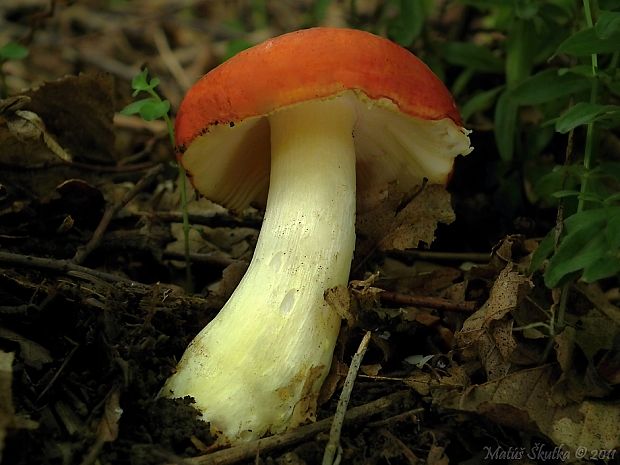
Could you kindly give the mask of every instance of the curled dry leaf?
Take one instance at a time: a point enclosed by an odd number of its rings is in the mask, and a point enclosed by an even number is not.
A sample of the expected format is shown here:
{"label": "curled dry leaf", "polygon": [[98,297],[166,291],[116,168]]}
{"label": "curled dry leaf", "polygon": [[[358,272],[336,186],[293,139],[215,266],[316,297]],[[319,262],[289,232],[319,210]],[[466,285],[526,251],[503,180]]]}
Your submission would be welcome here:
{"label": "curled dry leaf", "polygon": [[25,93],[32,100],[24,107],[40,116],[50,133],[54,135],[60,145],[73,155],[94,163],[109,163],[114,161],[114,144],[113,119],[115,104],[112,75],[102,73],[83,73],[77,76],[67,76],[44,84]]}
{"label": "curled dry leaf", "polygon": [[44,365],[53,361],[53,359],[50,353],[46,348],[35,342],[15,332],[0,326],[0,339],[8,340],[16,343],[19,345],[20,355],[25,364],[36,369],[41,369]]}
{"label": "curled dry leaf", "polygon": [[367,198],[363,200],[357,219],[358,243],[355,250],[358,255],[364,256],[371,250],[377,247],[381,250],[405,249],[418,247],[421,241],[429,246],[434,239],[434,233],[438,222],[448,224],[455,220],[450,201],[450,194],[441,186],[437,185],[423,186],[418,190],[412,193],[398,191],[397,186],[389,185],[384,190],[376,193],[376,198],[372,199]]}
{"label": "curled dry leaf", "polygon": [[11,166],[31,168],[52,165],[71,161],[71,157],[61,146],[53,135],[49,133],[44,122],[37,113],[26,110],[18,110],[0,117],[0,162],[7,166]]}
{"label": "curled dry leaf", "polygon": [[516,341],[512,335],[512,327],[513,321],[507,317],[509,313],[517,308],[526,291],[531,288],[531,284],[526,277],[513,270],[514,266],[508,263],[497,278],[492,288],[487,302],[464,322],[462,329],[456,335],[456,346],[463,351],[464,358],[468,360],[479,359],[482,363],[489,380],[498,378],[507,374],[511,365],[510,357],[517,346]]}
{"label": "curled dry leaf", "polygon": [[539,367],[519,371],[483,384],[470,387],[461,394],[448,393],[440,402],[443,407],[482,414],[499,423],[523,430],[539,431],[547,436],[557,444],[562,445],[573,452],[579,447],[584,447],[588,450],[601,449],[611,450],[620,446],[620,438],[617,434],[620,429],[620,404],[598,401],[587,401],[560,406],[555,403],[550,392],[557,378],[555,365],[544,365]]}
{"label": "curled dry leaf", "polygon": [[324,293],[324,298],[330,308],[341,316],[341,318],[347,321],[349,327],[353,327],[357,318],[356,312],[352,311],[351,302],[351,298],[348,287],[343,286],[338,286],[327,289]]}
{"label": "curled dry leaf", "polygon": [[462,392],[462,390],[470,385],[469,377],[463,368],[457,365],[453,364],[442,374],[436,371],[431,372],[420,370],[416,370],[404,380],[405,384],[412,388],[421,395],[425,396],[432,395],[434,400],[440,401],[447,395],[454,395],[448,393],[457,392]]}

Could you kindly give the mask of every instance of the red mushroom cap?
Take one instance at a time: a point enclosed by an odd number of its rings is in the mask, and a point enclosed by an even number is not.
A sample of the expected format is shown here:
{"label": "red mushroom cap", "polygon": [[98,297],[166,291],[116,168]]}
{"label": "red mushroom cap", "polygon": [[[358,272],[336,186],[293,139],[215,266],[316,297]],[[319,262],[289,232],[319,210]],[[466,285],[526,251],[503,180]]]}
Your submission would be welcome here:
{"label": "red mushroom cap", "polygon": [[176,120],[176,140],[178,155],[195,187],[209,198],[230,208],[240,210],[255,202],[259,207],[265,204],[268,189],[270,150],[268,115],[287,107],[309,101],[333,98],[345,93],[356,94],[358,119],[354,131],[357,160],[357,191],[363,195],[371,187],[397,181],[406,192],[424,178],[437,183],[447,182],[455,155],[469,152],[469,141],[461,125],[461,119],[451,95],[444,85],[424,63],[407,50],[386,39],[360,30],[329,28],[312,28],[282,35],[243,51],[204,75],[188,92],[180,106]]}
{"label": "red mushroom cap", "polygon": [[451,95],[444,85],[423,62],[407,50],[384,38],[360,30],[319,27],[288,33],[266,41],[242,52],[210,71],[191,88],[180,106],[176,120],[176,142],[179,147],[185,147],[197,136],[213,125],[235,123],[248,117],[270,113],[278,108],[308,100],[328,97],[350,89],[360,90],[371,99],[387,98],[397,105],[400,111],[414,117],[430,120],[449,118],[461,126],[461,118]]}

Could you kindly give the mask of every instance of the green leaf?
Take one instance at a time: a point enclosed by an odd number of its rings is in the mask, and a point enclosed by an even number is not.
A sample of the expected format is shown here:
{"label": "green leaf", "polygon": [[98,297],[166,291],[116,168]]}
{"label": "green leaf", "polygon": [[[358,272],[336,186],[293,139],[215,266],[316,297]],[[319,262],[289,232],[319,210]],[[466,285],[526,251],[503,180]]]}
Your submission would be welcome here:
{"label": "green leaf", "polygon": [[618,193],[613,194],[606,198],[605,198],[603,202],[607,205],[612,205],[616,202],[620,202],[620,192],[616,192]]}
{"label": "green leaf", "polygon": [[588,226],[594,224],[604,223],[610,215],[614,214],[614,210],[620,213],[620,207],[613,207],[605,209],[601,208],[582,211],[574,214],[565,219],[565,228],[567,233],[572,233],[580,229]]}
{"label": "green leaf", "polygon": [[594,27],[596,35],[601,39],[605,40],[615,38],[613,37],[620,38],[620,12],[606,11],[601,11],[598,19]]}
{"label": "green leaf", "polygon": [[453,65],[460,66],[473,69],[480,72],[499,73],[503,73],[503,63],[501,59],[496,56],[488,49],[469,42],[448,42],[441,47],[440,51],[444,59],[449,63]]}
{"label": "green leaf", "polygon": [[531,19],[535,17],[539,14],[540,7],[542,2],[538,0],[521,0],[515,2],[515,12],[517,17],[521,19]]}
{"label": "green leaf", "polygon": [[561,190],[568,190],[572,187],[574,192],[580,181],[583,170],[583,165],[562,165],[560,166],[556,166],[549,172],[539,178],[536,182],[534,188],[536,193],[543,198],[553,197],[555,193]]}
{"label": "green leaf", "polygon": [[464,121],[468,121],[471,116],[476,113],[487,109],[491,107],[496,99],[498,94],[504,89],[504,86],[500,86],[490,90],[481,92],[475,95],[462,106],[461,115]]}
{"label": "green leaf", "polygon": [[582,278],[585,282],[590,283],[617,275],[620,271],[620,254],[615,255],[608,253],[586,266],[582,275]]}
{"label": "green leaf", "polygon": [[29,50],[25,47],[15,42],[10,42],[0,47],[0,61],[9,60],[20,60],[25,58],[29,54]]}
{"label": "green leaf", "polygon": [[544,261],[553,253],[554,247],[555,230],[553,228],[541,241],[536,249],[532,255],[531,261],[530,263],[528,273],[531,275],[535,271],[541,268]]}
{"label": "green leaf", "polygon": [[589,79],[583,76],[569,73],[560,75],[556,69],[547,69],[536,74],[526,79],[515,87],[510,92],[511,98],[519,104],[524,105],[535,105],[551,101],[583,91],[589,90],[591,85]]}
{"label": "green leaf", "polygon": [[620,215],[611,215],[607,222],[606,234],[608,247],[611,249],[616,249],[620,248]]}
{"label": "green leaf", "polygon": [[161,118],[169,112],[170,106],[170,102],[167,100],[157,100],[153,98],[147,100],[140,108],[139,114],[144,120],[149,121],[155,120]]}
{"label": "green leaf", "polygon": [[563,237],[555,253],[549,262],[544,278],[547,287],[552,288],[557,287],[564,278],[573,273],[582,270],[605,255],[607,249],[604,231],[600,230],[602,226],[601,222],[586,224],[586,225]]}
{"label": "green leaf", "polygon": [[132,80],[132,87],[134,90],[134,96],[141,91],[146,91],[152,88],[148,81],[148,69],[144,68],[141,72],[135,75]]}
{"label": "green leaf", "polygon": [[620,9],[620,0],[599,0],[599,5],[598,5],[601,10],[615,10]]}
{"label": "green leaf", "polygon": [[410,46],[416,38],[421,34],[426,17],[426,9],[423,1],[419,0],[415,1],[407,0],[400,0],[400,14],[392,21],[388,25],[388,36],[398,43],[403,46]]}
{"label": "green leaf", "polygon": [[160,78],[154,77],[149,80],[148,73],[148,69],[146,68],[143,70],[132,79],[132,87],[134,91],[132,95],[135,97],[137,95],[142,91],[151,93],[158,86],[160,82]]}
{"label": "green leaf", "polygon": [[594,27],[585,29],[579,31],[569,37],[559,45],[556,54],[563,53],[575,56],[582,56],[601,53],[612,53],[620,50],[620,41],[617,35],[603,39],[598,36]]}
{"label": "green leaf", "polygon": [[495,127],[495,137],[500,156],[504,160],[512,160],[514,152],[514,145],[516,134],[516,129],[518,105],[510,96],[510,92],[503,92],[500,96],[496,104],[494,121]]}
{"label": "green leaf", "polygon": [[142,106],[146,104],[146,102],[153,100],[152,96],[148,98],[136,101],[133,102],[124,107],[120,112],[121,114],[126,115],[131,115],[140,113]]}
{"label": "green leaf", "polygon": [[226,51],[223,57],[223,61],[227,60],[233,56],[246,49],[251,47],[253,44],[247,40],[242,38],[233,39],[228,42],[227,46]]}
{"label": "green leaf", "polygon": [[573,190],[561,190],[553,193],[552,196],[556,198],[562,198],[574,196],[579,196],[580,192],[581,191]]}
{"label": "green leaf", "polygon": [[329,7],[333,0],[314,0],[312,7],[312,16],[314,23],[318,24],[322,22],[326,15],[327,11]]}
{"label": "green leaf", "polygon": [[[615,273],[615,265],[609,266],[606,260],[620,256],[620,251],[616,245],[618,240],[614,234],[619,226],[615,218],[620,217],[620,206],[614,206],[581,211],[574,214],[564,220],[564,233],[560,240],[559,246],[550,261],[544,276],[545,284],[550,288],[556,287],[568,276],[583,269],[586,273],[586,279],[601,279],[597,276],[609,276],[609,272]],[[602,267],[600,271],[595,270],[598,266]]]}
{"label": "green leaf", "polygon": [[517,19],[509,30],[506,45],[506,56],[505,67],[507,84],[511,85],[520,82],[530,74],[536,51],[536,33],[532,21]]}
{"label": "green leaf", "polygon": [[149,121],[161,118],[169,112],[170,104],[168,100],[159,100],[153,97],[150,97],[145,99],[139,100],[131,103],[121,110],[120,114],[128,115],[139,114],[144,120]]}
{"label": "green leaf", "polygon": [[594,122],[611,117],[620,116],[620,106],[614,105],[604,105],[585,102],[578,102],[561,115],[556,121],[555,126],[556,131],[562,133],[566,133],[578,126]]}

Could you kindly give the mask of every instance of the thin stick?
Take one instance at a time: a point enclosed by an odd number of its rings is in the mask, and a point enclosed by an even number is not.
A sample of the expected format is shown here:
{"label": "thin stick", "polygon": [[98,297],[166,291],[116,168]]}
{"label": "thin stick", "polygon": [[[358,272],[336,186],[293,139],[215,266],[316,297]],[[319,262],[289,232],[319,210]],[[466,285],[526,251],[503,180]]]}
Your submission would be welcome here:
{"label": "thin stick", "polygon": [[[220,252],[210,252],[208,253],[190,253],[190,258],[193,263],[203,263],[222,268],[224,268],[234,263],[241,262],[243,261],[231,258]],[[171,251],[163,251],[163,258],[173,260],[184,261],[186,257],[184,253]]]}
{"label": "thin stick", "polygon": [[476,310],[477,303],[473,301],[465,301],[459,302],[443,298],[428,296],[418,296],[388,291],[384,291],[379,294],[379,296],[382,302],[395,303],[405,305],[429,307],[447,311],[472,312]]}
{"label": "thin stick", "polygon": [[[259,229],[261,225],[261,219],[257,216],[248,216],[240,218],[224,213],[215,213],[209,212],[205,213],[197,212],[188,213],[188,221],[192,224],[204,225],[212,227],[246,227],[255,229]],[[152,217],[164,222],[183,222],[183,212],[177,211],[160,211],[145,212],[143,211],[136,212],[136,215]]]}
{"label": "thin stick", "polygon": [[114,204],[107,207],[96,229],[88,243],[86,245],[79,247],[73,259],[74,263],[79,264],[83,263],[86,258],[98,247],[109,224],[119,211],[150,183],[159,173],[163,171],[163,165],[161,164],[150,169],[134,186],[123,198],[120,202]]}
{"label": "thin stick", "polygon": [[[314,436],[319,433],[329,429],[335,417],[331,417],[312,424],[306,425],[289,432],[241,444],[237,446],[204,455],[186,459],[181,463],[192,465],[228,465],[236,463],[242,460],[252,459],[258,450],[263,452],[295,444]],[[409,391],[400,391],[360,406],[351,408],[346,414],[345,421],[349,423],[362,420],[384,411],[396,403],[405,396],[409,395]]]}
{"label": "thin stick", "polygon": [[331,428],[328,442],[325,449],[323,458],[322,465],[333,465],[339,445],[342,428],[353,387],[358,372],[364,355],[367,349],[371,336],[371,332],[367,331],[352,359],[352,360],[342,391]]}
{"label": "thin stick", "polygon": [[425,251],[421,250],[410,250],[396,251],[389,251],[388,255],[400,258],[417,259],[437,261],[476,262],[488,262],[491,257],[490,253],[458,252]]}
{"label": "thin stick", "polygon": [[142,287],[145,285],[126,278],[109,273],[91,269],[83,266],[78,265],[69,260],[37,257],[28,255],[23,255],[0,251],[0,264],[2,262],[21,266],[48,269],[66,273],[71,271],[78,272],[90,275],[109,282],[123,282],[133,286],[138,286]]}
{"label": "thin stick", "polygon": [[153,37],[155,44],[163,62],[177,82],[179,83],[183,91],[187,91],[191,87],[192,83],[170,47],[169,43],[162,29],[158,27],[153,30]]}

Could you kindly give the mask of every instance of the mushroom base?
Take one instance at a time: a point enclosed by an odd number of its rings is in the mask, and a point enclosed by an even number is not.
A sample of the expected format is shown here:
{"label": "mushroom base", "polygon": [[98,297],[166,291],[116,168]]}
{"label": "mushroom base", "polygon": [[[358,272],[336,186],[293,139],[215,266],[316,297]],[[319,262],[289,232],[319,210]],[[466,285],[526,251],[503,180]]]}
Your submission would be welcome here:
{"label": "mushroom base", "polygon": [[329,370],[340,325],[340,316],[327,305],[323,297],[325,289],[347,284],[355,241],[355,216],[356,200],[355,153],[352,133],[356,117],[351,96],[344,95],[333,99],[299,104],[269,115],[271,135],[271,169],[269,193],[264,220],[252,261],[242,281],[222,310],[196,337],[184,354],[175,373],[166,383],[162,394],[174,397],[192,396],[204,418],[232,442],[256,439],[267,433],[276,433],[314,418],[319,390]]}

